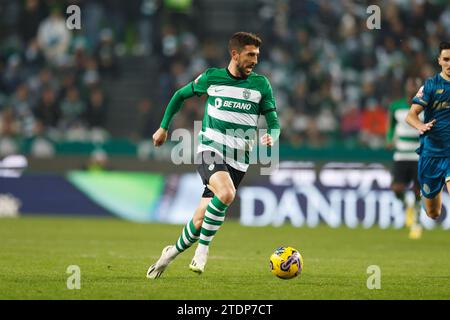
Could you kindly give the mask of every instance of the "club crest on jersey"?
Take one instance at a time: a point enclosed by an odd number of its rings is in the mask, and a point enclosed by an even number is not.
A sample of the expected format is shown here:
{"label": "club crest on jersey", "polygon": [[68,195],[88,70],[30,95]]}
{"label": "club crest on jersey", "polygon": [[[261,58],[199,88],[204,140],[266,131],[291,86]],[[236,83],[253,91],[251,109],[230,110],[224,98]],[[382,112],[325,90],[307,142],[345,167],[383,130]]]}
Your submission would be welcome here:
{"label": "club crest on jersey", "polygon": [[250,98],[251,94],[251,92],[247,89],[246,88],[243,92],[243,95],[244,99],[248,100]]}
{"label": "club crest on jersey", "polygon": [[435,93],[438,94],[442,94],[444,91],[444,89],[440,88],[442,89],[437,89]]}

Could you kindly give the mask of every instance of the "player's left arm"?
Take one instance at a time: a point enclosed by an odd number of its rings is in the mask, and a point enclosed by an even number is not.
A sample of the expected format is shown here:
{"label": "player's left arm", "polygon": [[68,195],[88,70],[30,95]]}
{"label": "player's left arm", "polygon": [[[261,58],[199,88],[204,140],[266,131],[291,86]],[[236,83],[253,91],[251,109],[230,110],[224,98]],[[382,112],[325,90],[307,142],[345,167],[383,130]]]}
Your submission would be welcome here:
{"label": "player's left arm", "polygon": [[280,134],[280,126],[278,118],[276,111],[272,111],[270,112],[265,114],[265,118],[267,123],[268,129],[268,133],[261,137],[261,144],[269,146],[273,146],[274,144],[278,139]]}
{"label": "player's left arm", "polygon": [[278,139],[280,135],[280,126],[276,110],[276,105],[271,86],[268,80],[266,78],[266,91],[262,98],[262,101],[260,102],[261,114],[265,116],[266,121],[268,129],[268,133],[261,137],[261,144],[269,146],[273,146]]}

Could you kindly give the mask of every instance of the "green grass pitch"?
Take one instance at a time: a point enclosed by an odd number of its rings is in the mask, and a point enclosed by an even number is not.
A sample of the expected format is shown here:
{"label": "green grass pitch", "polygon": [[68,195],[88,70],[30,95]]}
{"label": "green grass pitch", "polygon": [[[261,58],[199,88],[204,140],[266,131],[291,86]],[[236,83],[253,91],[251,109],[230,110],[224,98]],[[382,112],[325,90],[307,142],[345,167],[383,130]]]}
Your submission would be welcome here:
{"label": "green grass pitch", "polygon": [[[212,243],[209,259],[204,275],[197,275],[189,270],[188,266],[194,252],[193,247],[178,257],[160,279],[148,280],[145,276],[148,266],[158,258],[163,247],[176,241],[182,229],[182,225],[138,224],[114,219],[31,217],[0,219],[0,299],[244,299],[268,300],[273,299],[291,300],[302,299],[450,299],[450,233],[439,229],[424,232],[422,240],[408,240],[406,229],[397,230],[332,228],[321,226],[315,229],[286,227],[243,227],[233,220],[226,221]],[[269,257],[275,248],[284,245],[291,245],[302,253],[305,264],[303,274],[291,280],[280,280],[269,272]],[[79,265],[81,272],[81,290],[68,290],[66,283],[69,275],[66,271],[69,265]],[[366,268],[371,265],[378,265],[381,270],[381,289],[369,290],[366,285],[369,275]]]}

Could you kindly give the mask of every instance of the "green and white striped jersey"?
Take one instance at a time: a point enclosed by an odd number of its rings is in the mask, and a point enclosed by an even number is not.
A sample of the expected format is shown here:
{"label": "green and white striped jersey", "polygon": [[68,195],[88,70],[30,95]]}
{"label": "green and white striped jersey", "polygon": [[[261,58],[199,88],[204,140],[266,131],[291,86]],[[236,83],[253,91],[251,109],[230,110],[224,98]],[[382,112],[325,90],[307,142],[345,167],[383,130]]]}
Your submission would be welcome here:
{"label": "green and white striped jersey", "polygon": [[199,134],[199,142],[197,153],[208,150],[221,154],[225,162],[237,170],[246,171],[249,165],[249,154],[255,142],[257,125],[259,116],[277,110],[271,86],[267,78],[253,72],[245,79],[235,77],[225,68],[209,68],[192,82],[193,92],[199,96],[207,93],[207,98],[205,106],[205,112],[202,124],[202,129]]}
{"label": "green and white striped jersey", "polygon": [[387,134],[387,141],[394,143],[395,152],[394,153],[394,161],[418,161],[419,156],[415,151],[419,146],[419,135],[418,131],[407,124],[405,119],[410,108],[407,100],[405,98],[394,101],[389,108],[390,115],[389,128]]}

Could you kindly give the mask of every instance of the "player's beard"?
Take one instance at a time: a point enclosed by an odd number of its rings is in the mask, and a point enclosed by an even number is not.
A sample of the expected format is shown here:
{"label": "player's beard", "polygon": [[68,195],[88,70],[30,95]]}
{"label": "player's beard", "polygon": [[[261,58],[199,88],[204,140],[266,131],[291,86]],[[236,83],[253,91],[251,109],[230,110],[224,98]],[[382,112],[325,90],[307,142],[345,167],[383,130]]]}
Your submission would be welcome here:
{"label": "player's beard", "polygon": [[251,64],[245,65],[241,63],[240,63],[237,65],[237,69],[240,74],[242,78],[246,79],[246,78],[250,75],[246,73],[246,68],[249,67],[253,68],[253,66]]}

